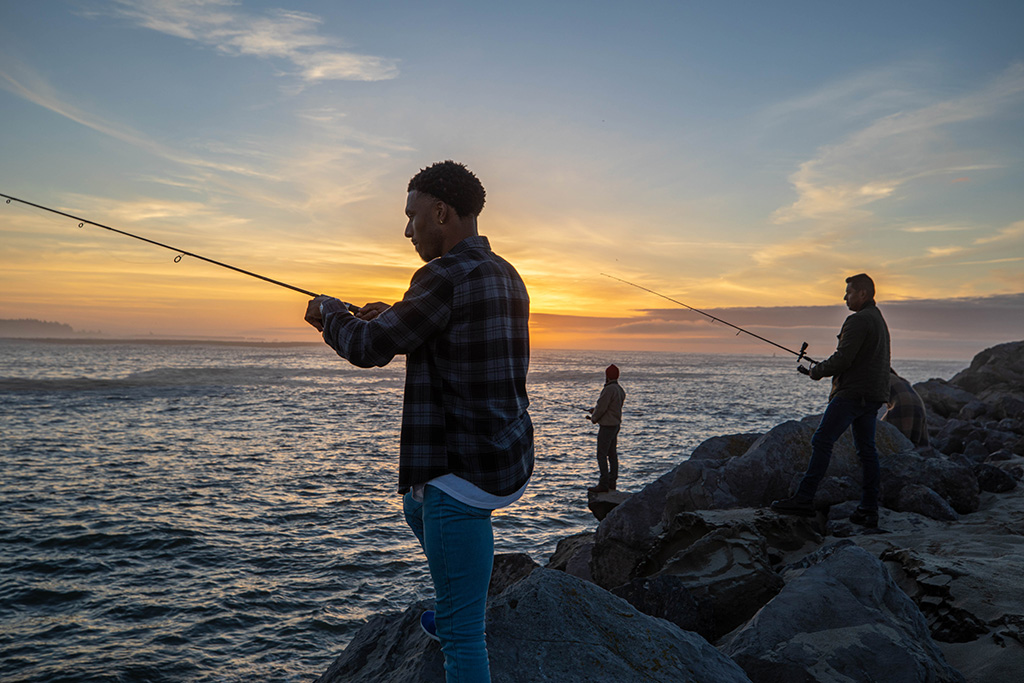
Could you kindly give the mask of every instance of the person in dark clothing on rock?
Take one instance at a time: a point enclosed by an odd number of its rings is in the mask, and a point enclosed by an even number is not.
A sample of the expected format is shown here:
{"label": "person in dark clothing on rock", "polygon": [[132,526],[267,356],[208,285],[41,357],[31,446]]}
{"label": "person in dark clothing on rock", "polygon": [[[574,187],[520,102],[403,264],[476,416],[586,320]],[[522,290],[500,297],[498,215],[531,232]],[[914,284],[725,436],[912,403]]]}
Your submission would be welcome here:
{"label": "person in dark clothing on rock", "polygon": [[770,508],[778,513],[806,516],[814,516],[813,498],[827,470],[835,442],[851,425],[857,454],[862,464],[863,492],[860,503],[850,518],[853,523],[869,527],[877,527],[880,470],[875,441],[876,417],[879,409],[890,397],[890,338],[886,323],[874,300],[875,288],[872,279],[864,273],[848,277],[844,299],[852,314],[843,322],[836,351],[827,359],[808,368],[797,366],[800,371],[815,380],[832,376],[832,386],[829,403],[811,440],[812,454],[807,470],[795,494],[791,497],[773,502]]}
{"label": "person in dark clothing on rock", "polygon": [[927,425],[927,413],[923,400],[908,381],[897,374],[895,370],[891,369],[890,384],[890,396],[887,402],[887,410],[880,420],[895,425],[917,448],[927,448],[929,444],[929,437]]}
{"label": "person in dark clothing on rock", "polygon": [[622,408],[625,398],[625,390],[618,384],[619,368],[613,364],[607,367],[605,371],[606,381],[595,407],[588,410],[590,421],[599,425],[597,444],[597,455],[600,477],[598,484],[588,489],[589,493],[601,493],[616,489],[618,476],[617,437],[620,430],[622,418]]}

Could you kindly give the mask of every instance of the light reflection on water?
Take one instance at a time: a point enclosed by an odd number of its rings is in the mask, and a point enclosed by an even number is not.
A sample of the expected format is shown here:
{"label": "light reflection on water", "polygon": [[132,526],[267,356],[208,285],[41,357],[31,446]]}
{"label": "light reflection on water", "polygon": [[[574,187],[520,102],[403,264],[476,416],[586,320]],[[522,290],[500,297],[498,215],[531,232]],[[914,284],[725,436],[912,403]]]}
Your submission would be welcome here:
{"label": "light reflection on water", "polygon": [[[0,621],[0,678],[27,681],[142,681],[307,680],[324,670],[366,617],[429,596],[429,580],[417,544],[402,520],[400,499],[395,493],[403,363],[369,371],[353,368],[322,346],[32,343],[0,340]],[[796,374],[791,359],[632,353],[534,352],[530,381],[538,460],[536,474],[522,502],[494,516],[497,552],[525,552],[544,564],[560,537],[596,526],[586,506],[586,487],[596,482],[595,428],[584,417],[603,385],[603,368],[612,361],[620,367],[627,399],[620,441],[622,489],[637,490],[677,464],[702,440],[716,434],[757,431],[823,409],[829,387]],[[951,376],[963,363],[911,362],[897,368],[911,381]]]}

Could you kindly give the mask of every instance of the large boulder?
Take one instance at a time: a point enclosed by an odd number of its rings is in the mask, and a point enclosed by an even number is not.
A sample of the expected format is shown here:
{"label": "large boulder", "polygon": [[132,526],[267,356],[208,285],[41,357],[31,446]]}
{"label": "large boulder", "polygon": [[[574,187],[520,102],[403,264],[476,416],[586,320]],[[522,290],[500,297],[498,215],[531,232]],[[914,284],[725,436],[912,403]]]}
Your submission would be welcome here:
{"label": "large boulder", "polygon": [[973,394],[949,383],[941,379],[931,379],[925,382],[915,384],[913,388],[922,399],[929,414],[933,414],[945,419],[955,417],[967,405],[977,399]]}
{"label": "large boulder", "polygon": [[712,639],[715,640],[744,623],[762,606],[782,589],[784,582],[771,566],[766,540],[752,524],[740,523],[716,529],[706,534],[666,561],[658,576],[670,575],[682,579],[682,584],[702,603],[710,606],[713,619]]}
{"label": "large boulder", "polygon": [[643,613],[672,622],[683,630],[695,632],[711,642],[715,639],[714,619],[711,606],[696,599],[687,587],[685,581],[680,577],[667,574],[656,576],[639,578],[610,591],[616,595],[624,599]]}
{"label": "large boulder", "polygon": [[969,367],[956,375],[950,380],[951,384],[974,394],[984,391],[1002,390],[1017,393],[1024,393],[1024,340],[1002,344],[986,349],[975,356]]}
{"label": "large boulder", "polygon": [[672,470],[631,496],[624,502],[613,509],[601,522],[596,533],[591,563],[591,574],[600,585],[610,588],[626,583],[633,577],[633,569],[647,552],[661,531],[661,524],[665,509],[666,496],[676,470]]}
{"label": "large boulder", "polygon": [[641,613],[625,601],[593,585],[562,573],[549,570],[538,570],[497,599],[488,610],[488,643],[493,681],[573,683],[619,683],[629,681],[716,683],[745,682],[749,680],[740,668],[696,633],[685,631],[667,621]]}
{"label": "large boulder", "polygon": [[[805,471],[811,455],[810,441],[821,416],[813,416],[800,421],[785,421],[757,439],[742,455],[725,458],[708,458],[688,461],[677,467],[666,500],[666,518],[670,518],[680,511],[742,507],[766,507],[774,500],[790,496]],[[832,504],[859,494],[861,467],[855,451],[851,433],[848,429],[835,445],[826,481],[822,483],[823,492],[844,496],[837,500],[828,499],[821,502]],[[914,452],[914,446],[895,426],[879,421],[876,425],[876,446],[881,456]],[[828,483],[827,478],[848,479],[837,484]]]}
{"label": "large boulder", "polygon": [[[487,638],[492,681],[496,683],[542,682],[573,683],[618,683],[626,681],[709,683],[750,683],[741,668],[697,634],[685,631],[667,621],[641,613],[624,600],[589,583],[555,570],[537,569],[488,603]],[[444,683],[443,658],[439,646],[420,631],[418,620],[425,603],[420,603],[399,614],[373,616],[317,683]]]}
{"label": "large boulder", "polygon": [[966,514],[978,510],[980,489],[973,468],[941,456],[929,457],[913,452],[880,455],[881,476],[880,491],[881,504],[892,509],[902,509],[898,501],[903,488],[907,486],[924,486],[939,494],[958,514]]}
{"label": "large boulder", "polygon": [[965,677],[949,665],[929,634],[927,622],[913,601],[900,590],[878,559],[848,540],[824,547],[804,562],[808,566],[721,648],[743,667],[754,683],[780,683],[792,681],[830,683],[869,681],[880,683],[962,683]]}

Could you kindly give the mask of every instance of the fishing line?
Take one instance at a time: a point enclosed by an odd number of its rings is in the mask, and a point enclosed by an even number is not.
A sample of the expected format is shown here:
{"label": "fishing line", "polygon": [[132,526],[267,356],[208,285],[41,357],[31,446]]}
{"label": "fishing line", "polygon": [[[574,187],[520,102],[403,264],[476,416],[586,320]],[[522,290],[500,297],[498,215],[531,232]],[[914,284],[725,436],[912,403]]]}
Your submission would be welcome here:
{"label": "fishing line", "polygon": [[[79,222],[78,228],[88,225],[94,226],[176,252],[174,262],[179,263],[184,255],[261,280],[285,288],[313,297],[322,296],[315,293],[268,277],[166,244],[67,213],[8,195],[0,193],[0,197],[6,198],[6,205],[13,201],[69,218]],[[359,307],[346,302],[340,302],[353,312],[359,311]]]}
{"label": "fishing line", "polygon": [[818,363],[805,354],[808,344],[804,341],[799,352],[795,351],[745,329],[721,319],[706,312],[690,306],[682,302],[650,289],[614,276],[604,273],[600,273],[604,276],[632,286],[670,301],[709,318],[713,321],[721,323],[737,330],[737,336],[742,332],[792,354],[796,355],[798,364],[801,360],[806,360],[812,364]]}

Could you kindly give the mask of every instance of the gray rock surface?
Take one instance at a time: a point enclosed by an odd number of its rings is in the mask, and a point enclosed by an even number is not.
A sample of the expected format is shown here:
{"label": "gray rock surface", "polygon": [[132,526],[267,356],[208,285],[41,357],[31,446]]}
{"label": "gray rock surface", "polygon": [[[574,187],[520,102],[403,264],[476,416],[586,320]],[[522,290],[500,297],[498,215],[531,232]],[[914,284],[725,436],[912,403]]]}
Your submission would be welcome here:
{"label": "gray rock surface", "polygon": [[969,367],[956,375],[950,380],[950,384],[975,394],[985,391],[1003,390],[1017,393],[1024,392],[1024,341],[1016,341],[998,345],[984,350],[974,357]]}
{"label": "gray rock surface", "polygon": [[[538,569],[491,601],[487,613],[488,645],[492,680],[496,683],[620,683],[624,681],[710,683],[750,683],[748,678],[738,666],[696,633],[685,631],[667,621],[641,613],[624,600],[588,583],[554,570]],[[420,632],[417,619],[424,605],[418,604],[400,614],[376,616],[368,622],[317,683],[443,683],[443,660],[439,645]]]}
{"label": "gray rock surface", "polygon": [[588,507],[598,521],[602,520],[616,507],[627,500],[631,495],[626,492],[613,490],[601,493],[588,492]]}
{"label": "gray rock surface", "polygon": [[779,683],[791,681],[833,683],[868,680],[877,683],[960,683],[966,679],[949,665],[931,637],[924,617],[908,596],[898,588],[880,561],[869,553],[845,540],[816,552],[807,568],[800,576],[788,582],[785,588],[721,648],[743,667],[754,683]]}
{"label": "gray rock surface", "polygon": [[488,642],[493,681],[572,683],[621,683],[625,681],[727,683],[749,681],[740,668],[696,633],[685,631],[667,621],[642,614],[625,601],[594,585],[552,570],[538,570],[498,598],[488,610]]}
{"label": "gray rock surface", "polygon": [[602,586],[613,587],[625,583],[631,579],[633,569],[648,550],[658,535],[670,484],[676,470],[672,470],[650,484],[613,510],[600,524],[596,533],[591,564],[591,570],[594,580]]}

